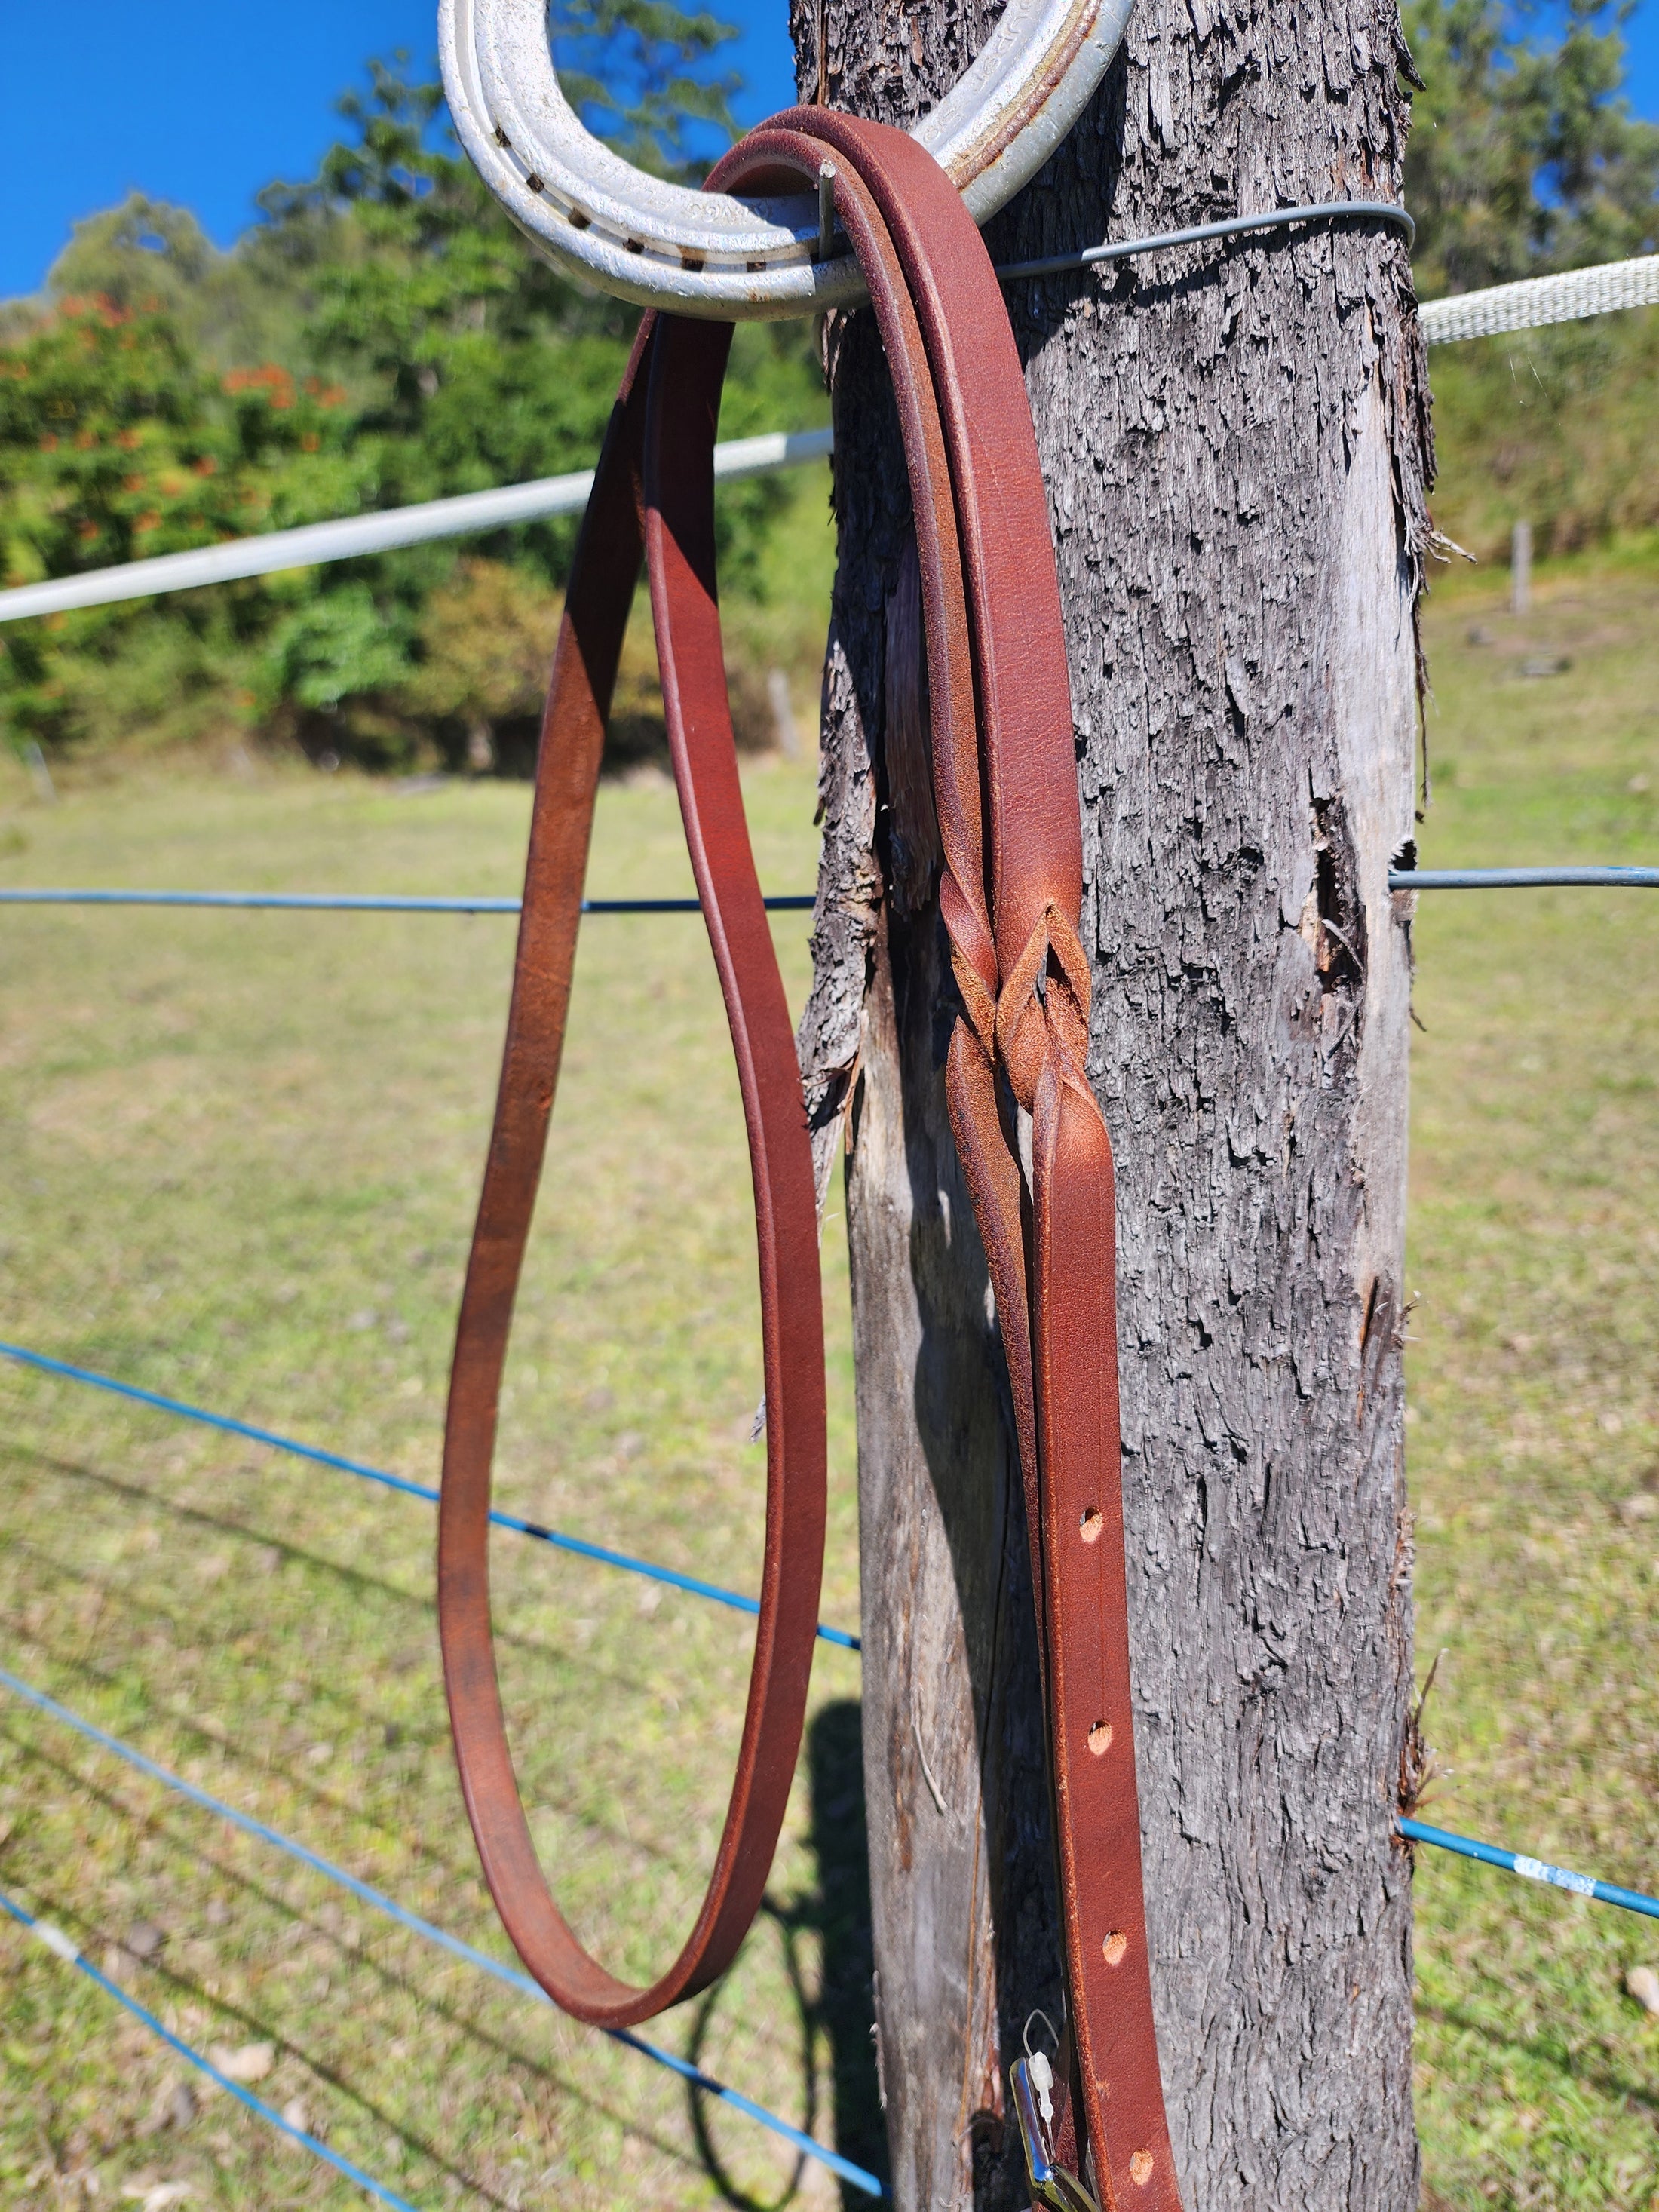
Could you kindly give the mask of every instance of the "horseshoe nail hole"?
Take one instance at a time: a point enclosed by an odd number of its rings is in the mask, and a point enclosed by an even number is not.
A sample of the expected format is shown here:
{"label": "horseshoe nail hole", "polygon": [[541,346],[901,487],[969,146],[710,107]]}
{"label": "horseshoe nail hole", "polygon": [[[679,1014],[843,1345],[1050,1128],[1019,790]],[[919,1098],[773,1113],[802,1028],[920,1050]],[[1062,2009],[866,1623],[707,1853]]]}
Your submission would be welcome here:
{"label": "horseshoe nail hole", "polygon": [[633,254],[643,254],[645,248],[643,240],[630,238],[625,240],[625,250]]}
{"label": "horseshoe nail hole", "polygon": [[580,207],[573,206],[570,210],[568,219],[573,228],[578,230],[584,230],[591,226],[592,217]]}
{"label": "horseshoe nail hole", "polygon": [[1103,1517],[1099,1510],[1091,1507],[1080,1515],[1079,1531],[1082,1540],[1086,1544],[1092,1545],[1099,1540],[1103,1526]]}
{"label": "horseshoe nail hole", "polygon": [[683,268],[691,273],[700,273],[706,265],[705,258],[684,249],[681,249],[681,258]]}
{"label": "horseshoe nail hole", "polygon": [[1144,2186],[1152,2176],[1154,2162],[1151,2154],[1144,2149],[1139,2149],[1130,2157],[1129,2172],[1132,2180],[1139,2186]]}
{"label": "horseshoe nail hole", "polygon": [[1113,1733],[1110,1724],[1103,1720],[1098,1720],[1090,1728],[1087,1739],[1089,1749],[1093,1755],[1099,1757],[1104,1754],[1111,1744]]}
{"label": "horseshoe nail hole", "polygon": [[526,187],[532,193],[539,195],[544,191],[544,180],[537,173],[531,173],[526,175]]}
{"label": "horseshoe nail hole", "polygon": [[511,147],[510,138],[502,128],[497,124],[494,132],[497,143],[501,149],[510,150]]}
{"label": "horseshoe nail hole", "polygon": [[1103,1954],[1107,1964],[1114,1968],[1121,1962],[1128,1947],[1128,1939],[1123,1932],[1115,1930],[1106,1936],[1102,1945]]}

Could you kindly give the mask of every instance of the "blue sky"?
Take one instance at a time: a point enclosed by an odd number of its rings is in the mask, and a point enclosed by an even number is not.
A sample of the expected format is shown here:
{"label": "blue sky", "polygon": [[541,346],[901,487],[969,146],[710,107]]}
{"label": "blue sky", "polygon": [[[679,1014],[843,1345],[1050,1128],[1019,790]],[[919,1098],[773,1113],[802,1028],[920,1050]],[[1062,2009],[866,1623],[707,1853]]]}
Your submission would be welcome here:
{"label": "blue sky", "polygon": [[[161,7],[133,6],[132,0],[0,0],[0,299],[37,289],[75,220],[117,202],[131,188],[191,207],[216,240],[227,246],[252,217],[252,193],[272,177],[304,178],[335,134],[331,100],[358,76],[364,58],[403,46],[423,67],[434,56],[435,0],[288,0],[275,12],[239,0],[167,0]],[[714,0],[715,13],[743,27],[734,61],[747,82],[739,119],[755,121],[792,96],[784,0]],[[1659,0],[1647,0],[1628,30],[1638,111],[1659,118]]]}

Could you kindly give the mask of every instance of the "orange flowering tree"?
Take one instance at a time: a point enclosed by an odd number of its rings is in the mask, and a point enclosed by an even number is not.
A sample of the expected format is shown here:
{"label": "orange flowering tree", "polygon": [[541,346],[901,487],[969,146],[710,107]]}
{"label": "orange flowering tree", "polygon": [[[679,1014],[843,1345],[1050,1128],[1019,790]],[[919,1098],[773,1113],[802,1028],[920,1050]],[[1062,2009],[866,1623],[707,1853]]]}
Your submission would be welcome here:
{"label": "orange flowering tree", "polygon": [[[374,64],[368,89],[340,103],[350,130],[306,185],[271,187],[259,197],[263,218],[228,256],[217,253],[186,213],[136,198],[82,226],[54,272],[46,306],[0,337],[0,584],[20,584],[370,509],[400,506],[585,467],[598,451],[635,319],[633,309],[580,292],[531,254],[443,131],[441,94]],[[258,728],[297,738],[311,754],[399,765],[432,747],[455,761],[533,743],[536,682],[526,678],[507,708],[465,696],[480,653],[493,669],[539,665],[574,542],[574,517],[338,564],[0,629],[0,724],[51,749]],[[687,149],[658,125],[685,89],[667,65],[683,47],[693,64],[720,42],[707,21],[628,0],[570,0],[561,14],[635,56],[629,97],[661,166],[683,166]],[[823,419],[822,381],[803,330],[740,329],[721,416],[726,436]],[[764,593],[766,523],[787,488],[763,477],[722,491],[722,580],[752,597]],[[722,93],[714,86],[699,112],[717,142],[726,134]],[[458,653],[458,608],[490,630]],[[580,49],[574,87],[592,95],[591,51]]]}

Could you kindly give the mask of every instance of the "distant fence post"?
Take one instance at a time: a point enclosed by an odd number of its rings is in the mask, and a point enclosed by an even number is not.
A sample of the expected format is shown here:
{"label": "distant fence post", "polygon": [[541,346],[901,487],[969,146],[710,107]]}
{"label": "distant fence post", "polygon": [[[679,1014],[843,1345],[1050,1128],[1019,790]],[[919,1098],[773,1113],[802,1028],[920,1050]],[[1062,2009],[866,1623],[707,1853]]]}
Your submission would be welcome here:
{"label": "distant fence post", "polygon": [[767,679],[769,697],[778,745],[785,757],[792,761],[800,758],[801,748],[798,729],[793,713],[787,676],[784,671],[775,667],[769,672]]}
{"label": "distant fence post", "polygon": [[1511,611],[1518,617],[1528,612],[1532,555],[1532,534],[1529,520],[1519,520],[1513,524],[1511,541]]}

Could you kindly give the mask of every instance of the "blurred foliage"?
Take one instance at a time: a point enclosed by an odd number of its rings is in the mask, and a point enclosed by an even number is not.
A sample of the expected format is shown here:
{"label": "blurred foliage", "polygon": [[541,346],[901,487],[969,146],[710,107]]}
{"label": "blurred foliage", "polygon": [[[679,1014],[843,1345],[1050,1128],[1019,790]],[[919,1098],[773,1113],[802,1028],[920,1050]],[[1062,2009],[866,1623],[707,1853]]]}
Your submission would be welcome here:
{"label": "blurred foliage", "polygon": [[734,73],[711,78],[707,67],[732,33],[706,11],[691,17],[656,0],[553,0],[549,13],[552,50],[563,90],[587,127],[612,143],[624,158],[653,173],[693,183],[701,181],[697,153],[707,141],[721,152],[737,134],[730,104],[741,85]]}
{"label": "blurred foliage", "polygon": [[[188,212],[137,196],[80,224],[40,298],[0,310],[0,578],[15,584],[324,519],[440,498],[587,466],[601,440],[636,312],[570,283],[530,252],[453,146],[437,87],[413,82],[394,58],[339,103],[345,130],[308,180],[267,186],[256,222],[229,254],[216,250]],[[9,628],[0,635],[0,724],[53,754],[252,734],[370,766],[528,764],[540,689],[577,525],[563,517],[477,538]],[[1415,268],[1424,295],[1653,246],[1659,127],[1633,120],[1623,99],[1625,9],[1574,0],[1553,44],[1494,0],[1406,0],[1416,91],[1406,193],[1420,224]],[[1628,316],[1437,352],[1434,369],[1442,477],[1436,520],[1454,540],[1492,555],[1524,514],[1547,551],[1659,523],[1659,466],[1650,425],[1659,317]],[[654,0],[556,0],[550,23],[563,83],[586,120],[631,159],[688,178],[732,133],[725,27]],[[818,531],[794,529],[801,484],[766,475],[721,488],[718,517],[736,713],[748,742],[768,739],[765,670],[806,671],[802,578],[819,586]],[[726,437],[824,420],[826,404],[805,326],[744,325],[737,333],[720,428]],[[615,757],[639,758],[663,741],[648,650],[631,646],[618,704]]]}
{"label": "blurred foliage", "polygon": [[[272,184],[259,195],[260,220],[228,255],[217,252],[187,212],[137,197],[78,226],[40,302],[14,304],[0,325],[0,578],[12,585],[340,515],[441,498],[589,466],[601,441],[637,312],[571,283],[532,254],[453,145],[438,87],[410,82],[397,63],[371,63],[367,87],[340,101],[347,131],[305,184]],[[256,730],[307,750],[386,767],[492,754],[491,723],[531,714],[553,608],[570,564],[577,519],[567,516],[477,538],[14,627],[0,636],[0,714],[15,735],[55,750]],[[730,139],[732,79],[712,69],[731,33],[713,19],[645,0],[560,0],[553,28],[570,89],[592,125],[657,169],[689,175],[700,137],[715,151]],[[823,419],[826,402],[805,328],[778,325],[739,331],[720,424],[726,436]],[[791,495],[777,477],[723,487],[718,522],[726,588],[763,599],[768,528]],[[487,618],[471,665],[489,696],[465,697],[456,610]]]}
{"label": "blurred foliage", "polygon": [[1622,93],[1627,63],[1622,31],[1637,0],[1566,0],[1565,29],[1554,43],[1514,33],[1539,14],[1536,0],[1404,0],[1402,13],[1414,94],[1405,172],[1405,199],[1419,227],[1413,262],[1420,297],[1463,291],[1533,274],[1652,252],[1659,240],[1659,125],[1634,118]]}
{"label": "blurred foliage", "polygon": [[[1566,0],[1560,34],[1553,41],[1532,35],[1540,9],[1497,0],[1404,0],[1402,15],[1415,80],[1404,195],[1419,228],[1412,261],[1418,295],[1425,298],[1654,251],[1659,244],[1659,125],[1633,118],[1624,94],[1630,1]],[[1434,519],[1447,537],[1482,558],[1504,558],[1513,522],[1528,520],[1540,553],[1558,553],[1659,525],[1659,442],[1653,434],[1659,315],[1629,313],[1435,349],[1432,370],[1439,475]]]}
{"label": "blurred foliage", "polygon": [[1441,469],[1433,506],[1437,526],[1459,545],[1484,560],[1505,560],[1514,521],[1528,520],[1539,555],[1557,555],[1659,526],[1659,310],[1645,309],[1434,349],[1432,356],[1436,430]]}

